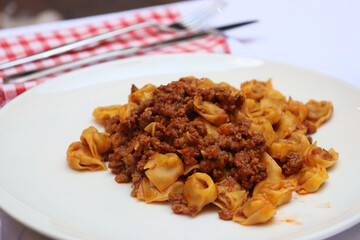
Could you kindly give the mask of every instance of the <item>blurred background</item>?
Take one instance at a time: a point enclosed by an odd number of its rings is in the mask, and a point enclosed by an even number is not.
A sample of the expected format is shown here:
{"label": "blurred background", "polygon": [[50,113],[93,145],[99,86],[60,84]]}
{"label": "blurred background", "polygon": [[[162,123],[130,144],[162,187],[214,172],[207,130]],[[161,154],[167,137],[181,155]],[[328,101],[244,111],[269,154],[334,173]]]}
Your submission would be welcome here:
{"label": "blurred background", "polygon": [[176,2],[180,2],[182,0],[108,0],[104,1],[100,0],[52,0],[0,0],[0,29],[37,24],[42,23],[82,17],[126,10],[156,5]]}

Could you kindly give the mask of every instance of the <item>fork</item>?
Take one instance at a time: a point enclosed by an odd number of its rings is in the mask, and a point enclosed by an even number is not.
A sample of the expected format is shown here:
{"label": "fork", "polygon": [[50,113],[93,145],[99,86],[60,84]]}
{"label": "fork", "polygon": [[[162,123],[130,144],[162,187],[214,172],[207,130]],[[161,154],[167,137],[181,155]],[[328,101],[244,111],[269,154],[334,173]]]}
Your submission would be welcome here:
{"label": "fork", "polygon": [[220,34],[225,31],[231,29],[258,22],[256,20],[252,20],[250,21],[246,21],[215,28],[210,28],[203,30],[195,32],[182,32],[182,34],[176,37],[140,47],[132,47],[120,50],[111,51],[75,61],[61,64],[55,66],[42,68],[30,71],[23,72],[6,76],[3,78],[3,82],[6,83],[12,82],[13,83],[20,83],[42,77],[72,68],[80,67],[87,64],[90,64],[108,59],[129,55],[137,53],[142,53],[171,45],[177,43],[184,41],[201,37],[208,35],[213,35]]}
{"label": "fork", "polygon": [[159,25],[155,22],[149,21],[133,25],[94,36],[77,41],[35,54],[8,62],[0,64],[0,70],[34,61],[47,58],[56,55],[70,51],[82,46],[98,42],[107,39],[132,31],[148,27],[157,27],[161,31],[166,32],[180,30],[196,30],[200,28],[205,24],[207,20],[218,12],[225,3],[221,0],[211,0],[202,5],[191,13],[185,16],[177,22],[167,26],[163,26]]}

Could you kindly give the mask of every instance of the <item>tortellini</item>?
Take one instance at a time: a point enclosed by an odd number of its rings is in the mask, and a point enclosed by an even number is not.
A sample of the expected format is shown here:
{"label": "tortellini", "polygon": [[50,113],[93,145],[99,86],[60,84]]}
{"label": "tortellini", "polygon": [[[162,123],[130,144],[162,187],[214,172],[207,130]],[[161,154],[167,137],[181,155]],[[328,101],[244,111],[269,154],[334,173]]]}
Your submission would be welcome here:
{"label": "tortellini", "polygon": [[272,157],[281,160],[279,161],[284,161],[286,157],[289,152],[295,152],[299,151],[300,147],[299,143],[297,141],[290,139],[279,139],[278,141],[273,143],[269,149],[269,153]]}
{"label": "tortellini", "polygon": [[285,96],[278,91],[274,89],[273,90],[272,83],[272,79],[269,79],[266,83],[268,87],[267,92],[265,96],[266,97],[270,99],[276,100],[281,106],[281,102],[285,102],[286,100]]}
{"label": "tortellini", "polygon": [[218,195],[218,191],[217,187],[210,176],[204,173],[197,172],[188,177],[184,185],[183,193],[186,199],[187,203],[189,207],[195,206],[196,211],[193,213],[195,214],[201,211],[205,205],[214,202]]}
{"label": "tortellini", "polygon": [[105,163],[99,159],[93,156],[88,146],[84,145],[80,142],[73,142],[69,147],[67,151],[67,161],[70,167],[77,170],[89,170],[93,171],[102,170],[106,170],[107,168]]}
{"label": "tortellini", "polygon": [[307,120],[308,120],[313,123],[318,128],[319,126],[330,118],[333,112],[333,106],[331,102],[327,101],[321,101],[319,102],[314,100],[310,100],[306,105],[308,109],[308,111]]}
{"label": "tortellini", "polygon": [[255,109],[252,109],[252,111],[251,116],[256,118],[259,117],[263,117],[268,120],[269,120],[271,124],[275,124],[281,119],[282,113],[281,106],[275,101],[271,99],[265,98],[264,98],[260,100],[260,104],[255,111]]}
{"label": "tortellini", "polygon": [[104,123],[111,118],[115,116],[119,116],[120,121],[124,120],[125,119],[129,116],[130,116],[131,112],[134,108],[138,106],[136,103],[130,102],[128,104],[122,105],[114,105],[106,107],[100,107],[96,108],[93,112],[93,115],[98,122],[100,123]]}
{"label": "tortellini", "polygon": [[269,179],[283,179],[282,170],[276,162],[269,154],[265,152],[262,157],[262,160],[265,165],[267,169],[267,175]]}
{"label": "tortellini", "polygon": [[309,166],[315,166],[320,165],[326,168],[330,167],[334,164],[335,164],[338,159],[339,155],[336,151],[332,148],[328,151],[324,149],[317,147],[316,144],[314,144],[311,149],[311,151],[310,156],[306,159],[305,163]]}
{"label": "tortellini", "polygon": [[174,153],[170,153],[164,154],[156,153],[150,157],[148,161],[144,167],[145,171],[145,174],[149,179],[157,188],[159,191],[163,191],[171,185],[176,182],[179,177],[183,175],[184,171],[184,165],[181,159]]}
{"label": "tortellini", "polygon": [[244,205],[237,210],[233,218],[234,221],[239,223],[243,225],[251,225],[263,223],[267,222],[276,212],[276,210],[272,203],[265,198],[262,194],[254,194],[251,199],[245,202]]}
{"label": "tortellini", "polygon": [[268,152],[272,157],[281,161],[282,162],[286,159],[287,155],[291,152],[299,152],[304,158],[307,157],[309,149],[311,146],[308,139],[305,135],[294,132],[295,133],[292,133],[290,137],[286,139],[280,139],[272,144],[269,149]]}
{"label": "tortellini", "polygon": [[75,142],[70,145],[67,151],[67,160],[70,167],[74,169],[81,170],[89,170],[93,171],[100,170],[107,170],[106,164],[102,161],[104,160],[103,154],[110,150],[111,146],[111,140],[108,133],[99,133],[94,127],[90,127],[84,130],[80,138],[81,142]]}
{"label": "tortellini", "polygon": [[302,122],[305,120],[308,114],[308,109],[306,105],[298,101],[293,100],[290,98],[288,102],[288,107],[290,112],[296,116],[297,116],[299,121]]}
{"label": "tortellini", "polygon": [[272,126],[270,122],[267,119],[263,118],[257,118],[252,120],[250,127],[249,132],[251,135],[258,133],[258,134],[262,134],[266,141],[266,145],[269,147],[272,146],[273,142],[277,141],[278,139],[278,134],[274,131]]}
{"label": "tortellini", "polygon": [[280,139],[281,138],[286,138],[286,137],[291,135],[292,133],[296,128],[296,124],[297,120],[295,116],[288,111],[286,111],[282,116],[280,119],[278,124],[277,125],[276,131]]}
{"label": "tortellini", "polygon": [[98,107],[93,111],[93,115],[95,118],[99,123],[103,123],[113,117],[117,115],[119,115],[120,109],[123,106],[121,105],[111,105],[113,106],[102,107]]}
{"label": "tortellini", "polygon": [[147,84],[142,88],[134,92],[129,95],[129,103],[134,103],[139,104],[143,103],[147,100],[151,99],[153,95],[152,93],[156,88],[157,87],[151,84]]}
{"label": "tortellini", "polygon": [[296,191],[301,194],[310,193],[316,192],[323,183],[328,179],[328,175],[326,170],[325,167],[321,166],[316,166],[318,167],[306,167],[300,170],[293,178],[297,179],[298,183],[298,185]]}
{"label": "tortellini", "polygon": [[266,180],[260,182],[255,186],[253,190],[253,194],[261,194],[268,200],[276,207],[285,203],[289,202],[292,196],[292,191],[296,190],[297,182],[296,180],[288,180],[283,178],[282,170],[273,158],[269,154],[265,152],[261,160],[265,163],[267,170],[267,174],[268,176]]}
{"label": "tortellini", "polygon": [[291,200],[293,191],[296,189],[297,183],[295,180],[283,180],[279,179],[271,180],[273,179],[268,179],[266,180],[261,182],[256,185],[253,191],[253,194],[261,194],[275,207],[282,205],[289,202]]}
{"label": "tortellini", "polygon": [[227,83],[223,82],[222,82],[218,84],[218,86],[225,87],[231,90],[231,93],[234,97],[236,94],[240,94],[240,91],[234,87]]}
{"label": "tortellini", "polygon": [[241,187],[234,178],[230,177],[229,177],[216,184],[219,192],[217,199],[213,202],[215,205],[222,209],[228,209],[232,211],[233,212],[243,204],[247,198],[248,192],[245,190],[241,188]]}
{"label": "tortellini", "polygon": [[122,121],[126,119],[126,118],[130,116],[132,110],[138,106],[137,104],[130,102],[128,104],[122,105],[120,109],[119,110],[119,117],[120,121]]}
{"label": "tortellini", "polygon": [[241,84],[241,90],[243,91],[247,98],[257,100],[259,100],[265,96],[269,88],[269,82],[261,82],[256,80],[252,80]]}
{"label": "tortellini", "polygon": [[278,101],[284,101],[287,99],[280,92],[272,88],[271,78],[267,82],[263,82],[255,80],[248,81],[241,84],[241,89],[245,94],[247,98],[252,99],[259,101],[263,98],[267,98],[272,99]]}
{"label": "tortellini", "polygon": [[80,139],[83,144],[88,146],[93,156],[98,159],[103,160],[103,158],[102,154],[108,151],[111,147],[111,140],[108,133],[99,133],[95,127],[89,127],[83,131],[81,136]]}
{"label": "tortellini", "polygon": [[177,181],[164,190],[163,191],[159,191],[159,189],[146,177],[144,177],[141,183],[137,192],[137,198],[141,200],[145,200],[148,203],[158,201],[165,201],[169,200],[169,193],[175,192],[174,193],[182,194],[183,190],[184,183],[180,181]]}
{"label": "tortellini", "polygon": [[285,97],[279,92],[272,88],[271,79],[266,82],[261,82],[256,80],[252,80],[241,84],[241,89],[245,94],[247,98],[246,101],[246,105],[250,116],[255,119],[260,118],[265,118],[270,121],[276,131],[279,135],[279,138],[284,138],[289,136],[293,131],[302,132],[303,134],[310,133],[314,133],[318,127],[329,119],[333,112],[333,104],[329,101],[321,101],[309,100],[306,104],[296,101],[291,98],[287,101]]}
{"label": "tortellini", "polygon": [[218,126],[229,121],[229,118],[227,114],[223,109],[212,103],[211,102],[203,101],[201,96],[195,96],[194,99],[194,103],[195,111],[201,116],[209,122],[214,125]]}

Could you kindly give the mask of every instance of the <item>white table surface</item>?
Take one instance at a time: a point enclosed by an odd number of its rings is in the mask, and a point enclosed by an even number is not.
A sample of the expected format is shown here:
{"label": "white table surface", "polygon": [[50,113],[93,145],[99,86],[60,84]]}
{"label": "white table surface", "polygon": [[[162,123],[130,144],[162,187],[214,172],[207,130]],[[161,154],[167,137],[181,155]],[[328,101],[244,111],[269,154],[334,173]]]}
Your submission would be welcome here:
{"label": "white table surface", "polygon": [[[225,0],[227,4],[222,13],[214,17],[210,22],[210,26],[217,26],[237,22],[242,20],[257,19],[259,23],[226,32],[232,54],[242,56],[259,58],[292,64],[314,70],[338,78],[360,88],[360,0],[354,0],[271,0],[254,0],[250,1],[240,0]],[[128,11],[57,22],[10,29],[0,30],[0,37],[22,34],[37,31],[63,28],[114,17],[127,13]],[[0,240],[42,240],[48,238],[29,229],[0,210]],[[329,240],[360,240],[360,223],[351,228],[328,239]],[[191,1],[175,4],[184,14],[194,8],[200,1]]]}

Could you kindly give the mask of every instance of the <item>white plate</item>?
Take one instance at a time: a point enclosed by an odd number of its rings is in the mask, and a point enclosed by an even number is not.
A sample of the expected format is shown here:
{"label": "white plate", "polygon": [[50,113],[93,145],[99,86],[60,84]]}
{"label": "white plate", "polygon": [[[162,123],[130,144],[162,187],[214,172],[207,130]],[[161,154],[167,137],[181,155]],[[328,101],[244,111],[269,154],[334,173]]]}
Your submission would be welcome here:
{"label": "white plate", "polygon": [[[336,79],[304,69],[283,64],[253,59],[243,58],[227,55],[184,54],[140,57],[111,62],[87,68],[61,76],[29,91],[16,98],[0,111],[0,207],[25,224],[49,236],[64,239],[237,239],[315,239],[330,236],[351,226],[360,220],[360,193],[357,189],[360,165],[359,156],[360,90]],[[269,224],[245,227],[234,222],[219,220],[216,209],[211,207],[194,218],[187,216],[173,214],[169,204],[147,204],[130,197],[130,184],[117,184],[110,171],[92,172],[77,172],[68,167],[65,156],[68,145],[73,141],[77,141],[83,129],[91,125],[101,128],[92,118],[92,110],[98,106],[126,103],[132,82],[140,87],[147,83],[159,84],[166,83],[190,75],[210,78],[216,81],[225,81],[237,87],[244,81],[252,79],[266,80],[272,76],[274,87],[293,99],[306,101],[312,98],[319,100],[329,100],[333,102],[335,110],[333,117],[313,137],[321,147],[328,148],[332,147],[341,154],[337,164],[329,170],[330,178],[316,194],[295,197],[290,203],[279,208],[274,220]],[[287,223],[285,219],[295,219],[294,223]]]}

